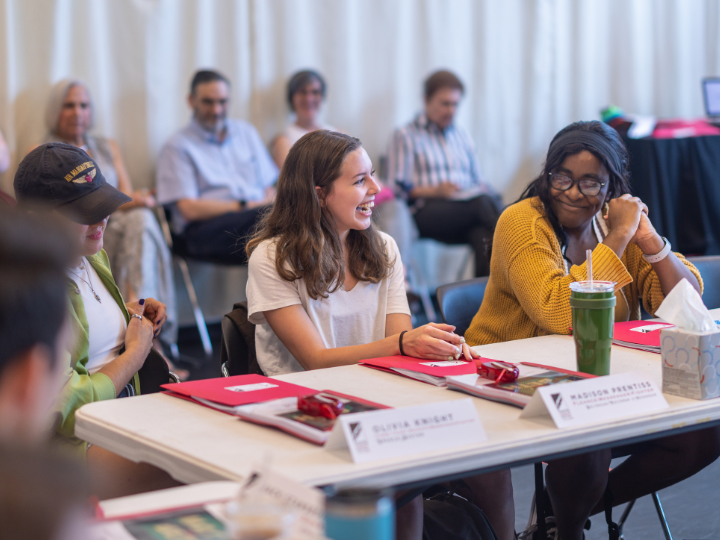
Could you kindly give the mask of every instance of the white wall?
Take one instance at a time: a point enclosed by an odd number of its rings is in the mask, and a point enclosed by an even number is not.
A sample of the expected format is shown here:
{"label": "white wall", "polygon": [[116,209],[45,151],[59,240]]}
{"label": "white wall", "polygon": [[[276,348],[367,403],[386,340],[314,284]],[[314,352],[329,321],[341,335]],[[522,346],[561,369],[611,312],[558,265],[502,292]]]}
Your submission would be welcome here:
{"label": "white wall", "polygon": [[0,187],[10,191],[15,165],[30,145],[38,142],[44,132],[43,111],[50,84],[69,75],[87,80],[96,98],[97,131],[118,139],[136,187],[153,185],[155,158],[164,140],[190,118],[185,101],[189,79],[197,67],[218,67],[234,81],[232,115],[251,120],[268,143],[289,118],[284,99],[284,83],[293,71],[310,66],[325,74],[329,85],[326,120],[363,140],[373,160],[383,153],[393,127],[409,121],[421,106],[421,81],[435,68],[446,67],[456,71],[466,83],[467,94],[458,119],[475,137],[487,177],[511,201],[537,171],[553,133],[573,120],[597,118],[599,109],[611,102],[633,112],[670,117],[701,117],[703,112],[699,81],[705,75],[720,75],[720,3],[716,0],[104,0],[0,0],[0,126],[15,156],[13,167],[0,178]]}

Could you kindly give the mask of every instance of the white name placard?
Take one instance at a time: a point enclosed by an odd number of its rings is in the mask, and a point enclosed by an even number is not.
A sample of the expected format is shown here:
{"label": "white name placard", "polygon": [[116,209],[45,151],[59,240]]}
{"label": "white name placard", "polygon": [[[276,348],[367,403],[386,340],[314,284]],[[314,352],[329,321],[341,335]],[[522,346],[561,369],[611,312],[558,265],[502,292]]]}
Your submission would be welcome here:
{"label": "white name placard", "polygon": [[538,388],[520,416],[526,418],[530,417],[550,415],[558,428],[562,428],[612,420],[667,408],[668,404],[654,381],[641,373],[631,372],[548,386]]}
{"label": "white name placard", "polygon": [[330,449],[348,446],[354,462],[359,463],[469,445],[485,441],[487,437],[471,398],[458,400],[427,404],[397,409],[371,411],[340,416],[325,447]]}
{"label": "white name placard", "polygon": [[258,499],[271,500],[295,513],[296,519],[292,526],[294,534],[310,537],[316,537],[324,533],[325,493],[319,489],[301,484],[275,472],[266,467],[261,467],[251,472],[241,489],[242,496],[249,500]]}

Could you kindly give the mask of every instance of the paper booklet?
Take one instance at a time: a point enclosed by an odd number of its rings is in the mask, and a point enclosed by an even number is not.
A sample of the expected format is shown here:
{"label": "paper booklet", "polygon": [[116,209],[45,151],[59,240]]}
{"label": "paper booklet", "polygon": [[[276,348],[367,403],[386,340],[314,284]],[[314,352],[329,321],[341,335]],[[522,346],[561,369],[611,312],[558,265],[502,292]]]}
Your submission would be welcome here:
{"label": "paper booklet", "polygon": [[668,328],[676,325],[657,321],[640,320],[615,323],[613,333],[613,343],[620,346],[641,350],[649,352],[660,353],[660,333],[663,328]]}
{"label": "paper booklet", "polygon": [[222,504],[236,497],[241,487],[240,483],[224,481],[215,481],[171,488],[113,499],[98,502],[96,508],[96,521],[89,524],[89,538],[93,540],[157,540],[167,538],[192,538],[198,540],[213,540],[227,537],[219,513]]}
{"label": "paper booklet", "polygon": [[207,507],[199,507],[169,513],[120,521],[102,522],[89,525],[87,530],[88,538],[94,540],[174,540],[181,539],[204,540],[224,540],[228,538],[226,529],[218,512],[213,512]]}
{"label": "paper booklet", "polygon": [[447,386],[446,377],[453,376],[467,375],[477,373],[477,363],[491,360],[486,358],[479,358],[470,362],[463,360],[444,361],[428,360],[405,356],[392,356],[363,360],[360,365],[400,375],[427,383],[442,387]]}
{"label": "paper booklet", "polygon": [[254,374],[192,381],[181,383],[166,384],[161,386],[172,396],[188,399],[219,410],[233,414],[234,408],[243,405],[271,400],[314,394],[317,390]]}
{"label": "paper booklet", "polygon": [[[310,416],[297,410],[297,398],[285,398],[265,402],[246,405],[234,408],[234,413],[244,420],[259,424],[275,427],[314,444],[322,445],[328,440],[336,420],[317,416]],[[328,390],[324,390],[320,393],[341,399],[345,405],[341,414],[347,414],[391,408],[352,396]]]}
{"label": "paper booklet", "polygon": [[205,482],[97,502],[95,519],[89,523],[88,540],[160,540],[164,539],[223,540],[228,539],[226,503],[233,501],[260,501],[280,506],[293,513],[295,518],[287,534],[288,538],[320,538],[324,529],[324,516],[325,496],[323,491],[300,483],[275,472],[265,465],[249,469],[242,483],[221,481]]}
{"label": "paper booklet", "polygon": [[447,385],[448,389],[460,391],[482,398],[512,405],[522,408],[529,402],[537,388],[550,385],[580,380],[593,377],[594,375],[587,374],[544,365],[528,363],[517,364],[520,374],[518,379],[512,382],[495,384],[492,380],[481,377],[477,374],[471,375],[452,376],[447,378]]}

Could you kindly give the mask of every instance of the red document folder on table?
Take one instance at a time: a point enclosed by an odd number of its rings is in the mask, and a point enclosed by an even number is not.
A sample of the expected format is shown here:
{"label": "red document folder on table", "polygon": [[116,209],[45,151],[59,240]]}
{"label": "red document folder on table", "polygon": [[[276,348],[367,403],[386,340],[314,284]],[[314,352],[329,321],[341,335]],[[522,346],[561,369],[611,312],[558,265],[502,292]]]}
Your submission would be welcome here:
{"label": "red document folder on table", "polygon": [[675,325],[656,321],[639,320],[615,323],[614,328],[613,343],[617,345],[650,352],[660,353],[660,333],[663,328],[673,327]]}
{"label": "red document folder on table", "polygon": [[254,374],[218,378],[162,385],[164,389],[184,397],[200,400],[205,404],[212,402],[225,408],[277,399],[317,393],[317,390]]}
{"label": "red document folder on table", "polygon": [[497,383],[476,375],[469,375],[448,378],[448,389],[464,392],[474,396],[515,406],[522,408],[529,403],[535,391],[539,387],[596,377],[592,375],[540,364],[521,362],[518,366],[520,373],[520,377],[514,381],[507,383]]}
{"label": "red document folder on table", "polygon": [[477,373],[477,362],[490,361],[486,358],[479,358],[474,361],[468,362],[463,360],[443,361],[430,360],[404,356],[392,356],[363,360],[360,364],[368,367],[418,380],[438,386],[446,386],[446,377],[471,374]]}
{"label": "red document folder on table", "polygon": [[[243,406],[235,408],[235,414],[245,421],[277,428],[314,444],[323,445],[329,437],[336,419],[308,415],[299,411],[297,407],[297,399],[287,398]],[[340,399],[344,404],[342,414],[350,414],[388,408],[387,406],[329,390],[325,390],[320,393]]]}

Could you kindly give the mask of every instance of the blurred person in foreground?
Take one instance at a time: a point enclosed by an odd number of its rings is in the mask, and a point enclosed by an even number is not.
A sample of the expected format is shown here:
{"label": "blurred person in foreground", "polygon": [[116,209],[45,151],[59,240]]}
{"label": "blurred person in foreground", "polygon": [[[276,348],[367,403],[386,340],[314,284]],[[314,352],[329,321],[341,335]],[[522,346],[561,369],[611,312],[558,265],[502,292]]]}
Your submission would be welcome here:
{"label": "blurred person in foreground", "polygon": [[125,303],[113,278],[103,246],[103,237],[109,214],[131,199],[106,182],[98,165],[82,150],[74,146],[61,143],[49,143],[38,147],[27,155],[20,164],[16,173],[14,185],[20,207],[44,215],[54,214],[70,231],[78,245],[78,250],[66,269],[65,284],[66,306],[70,307],[69,324],[75,335],[74,343],[66,343],[62,374],[64,386],[54,404],[54,442],[68,452],[86,460],[94,480],[96,493],[102,498],[142,492],[178,484],[164,472],[147,464],[138,464],[74,437],[75,413],[82,406],[88,403],[140,394],[140,381],[138,373],[151,353],[153,337],[159,333],[166,318],[164,305],[151,298]]}
{"label": "blurred person in foreground", "polygon": [[113,139],[91,133],[95,119],[94,105],[89,88],[84,82],[76,79],[64,79],[54,85],[49,96],[45,113],[45,120],[48,132],[42,142],[62,142],[82,148],[102,169],[106,182],[128,196],[130,200],[120,206],[108,222],[104,235],[104,246],[119,289],[124,298],[131,301],[149,297],[157,298],[166,305],[167,320],[159,337],[166,345],[174,344],[177,339],[175,300],[171,254],[152,208],[156,206],[155,197],[147,190],[134,190],[118,145]]}
{"label": "blurred person in foreground", "polygon": [[24,214],[19,211],[6,208],[0,214],[0,351],[0,537],[16,540],[66,540],[84,538],[82,524],[84,500],[90,493],[87,472],[81,463],[52,451],[46,443],[49,437],[53,402],[63,386],[67,356],[73,337],[67,306],[66,285],[66,269],[72,262],[77,246],[58,221]]}
{"label": "blurred person in foreground", "polygon": [[490,253],[489,247],[500,210],[497,196],[483,178],[473,141],[467,132],[455,124],[456,111],[464,94],[464,85],[456,75],[448,71],[439,71],[432,74],[424,83],[424,111],[409,124],[395,131],[388,152],[388,180],[409,202],[420,236],[451,244],[470,244],[475,253],[475,276],[489,275]]}
{"label": "blurred person in foreground", "polygon": [[246,264],[245,240],[253,229],[263,206],[272,202],[278,171],[257,131],[250,123],[227,118],[230,102],[230,81],[223,75],[213,70],[202,70],[195,73],[191,82],[188,103],[194,114],[189,124],[170,138],[161,151],[157,167],[157,201],[172,210],[172,228],[187,255],[191,257],[221,264]]}

